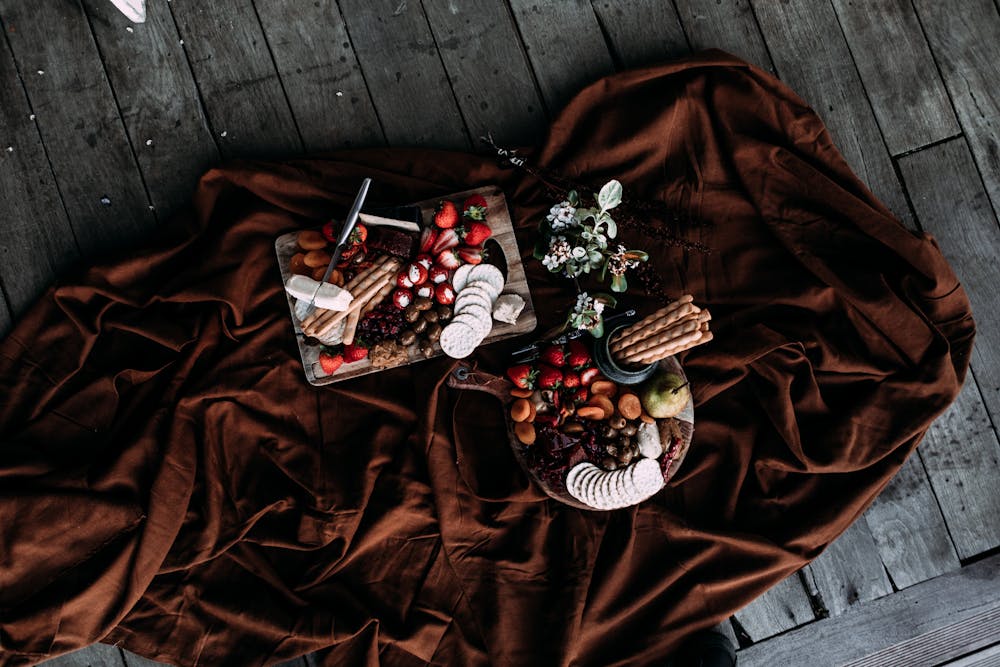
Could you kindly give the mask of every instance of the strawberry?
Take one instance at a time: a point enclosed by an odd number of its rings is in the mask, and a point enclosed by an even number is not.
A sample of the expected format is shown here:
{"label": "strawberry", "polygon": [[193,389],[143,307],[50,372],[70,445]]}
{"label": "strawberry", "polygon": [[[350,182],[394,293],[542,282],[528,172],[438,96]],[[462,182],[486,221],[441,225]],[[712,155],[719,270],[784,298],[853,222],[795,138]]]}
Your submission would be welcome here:
{"label": "strawberry", "polygon": [[580,370],[590,365],[592,360],[590,352],[586,343],[578,339],[571,339],[568,344],[567,365],[575,369]]}
{"label": "strawberry", "polygon": [[581,381],[580,374],[574,371],[564,371],[563,386],[570,389],[581,387]]}
{"label": "strawberry", "polygon": [[319,362],[323,371],[327,375],[331,375],[335,373],[344,362],[344,356],[341,354],[334,355],[325,349],[319,353]]}
{"label": "strawberry", "polygon": [[443,282],[435,286],[435,299],[439,304],[448,305],[454,303],[455,297],[455,292],[452,285],[447,282]]}
{"label": "strawberry", "polygon": [[434,221],[435,225],[442,229],[451,229],[459,222],[459,213],[454,203],[449,201],[441,201],[434,217]]}
{"label": "strawberry", "polygon": [[580,386],[576,389],[572,395],[572,399],[575,404],[578,405],[582,404],[588,401],[590,397],[590,393],[588,388]]}
{"label": "strawberry", "polygon": [[463,204],[463,216],[470,219],[479,221],[485,220],[487,211],[487,202],[483,196],[478,194],[468,197]]}
{"label": "strawberry", "polygon": [[345,346],[343,354],[345,363],[353,363],[364,359],[368,354],[368,348],[359,342],[355,342],[350,345]]}
{"label": "strawberry", "polygon": [[458,246],[457,253],[461,261],[470,264],[476,265],[481,263],[485,257],[485,253],[481,247]]}
{"label": "strawberry", "polygon": [[435,259],[429,254],[425,253],[421,253],[416,256],[415,261],[426,269],[429,270],[433,264]]}
{"label": "strawberry", "polygon": [[392,301],[395,306],[400,309],[404,309],[412,303],[413,299],[413,293],[411,290],[403,288],[397,288],[392,294]]}
{"label": "strawberry", "polygon": [[419,253],[429,253],[437,238],[439,231],[436,227],[428,226],[422,231],[419,243]]}
{"label": "strawberry", "polygon": [[355,245],[364,244],[368,236],[368,231],[365,225],[358,222],[347,238],[348,243]]}
{"label": "strawberry", "polygon": [[411,288],[414,286],[408,275],[408,272],[404,270],[398,274],[396,279],[396,283],[399,288]]}
{"label": "strawberry", "polygon": [[436,255],[443,251],[459,245],[460,241],[458,232],[454,229],[445,229],[440,231],[435,242],[430,251],[432,254]]}
{"label": "strawberry", "polygon": [[588,387],[596,380],[602,377],[599,369],[595,368],[587,368],[580,372],[580,376],[581,382],[584,387]]}
{"label": "strawberry", "polygon": [[335,243],[337,240],[337,231],[335,221],[331,220],[323,225],[321,232],[328,242]]}
{"label": "strawberry", "polygon": [[436,263],[449,271],[458,268],[463,262],[455,248],[443,251],[436,258]]}
{"label": "strawberry", "polygon": [[562,371],[556,368],[544,364],[540,365],[538,379],[539,388],[544,389],[554,389],[559,387],[563,380],[563,375]]}
{"label": "strawberry", "polygon": [[425,282],[428,276],[428,269],[418,262],[414,262],[407,266],[406,271],[407,277],[413,285],[419,285]]}
{"label": "strawberry", "polygon": [[518,387],[524,389],[533,389],[535,385],[535,381],[538,374],[538,371],[528,364],[518,364],[507,369],[506,373],[508,378]]}
{"label": "strawberry", "polygon": [[545,363],[558,368],[565,365],[565,355],[561,346],[555,345],[551,345],[542,350],[540,356],[540,360]]}
{"label": "strawberry", "polygon": [[491,228],[483,222],[474,221],[468,223],[461,228],[461,236],[463,243],[469,246],[481,246],[492,234]]}
{"label": "strawberry", "polygon": [[436,265],[431,267],[428,273],[428,277],[431,282],[437,284],[447,281],[449,272],[448,270],[441,266]]}
{"label": "strawberry", "polygon": [[417,297],[430,298],[434,296],[435,290],[435,286],[430,283],[425,283],[420,285],[415,288],[415,293]]}

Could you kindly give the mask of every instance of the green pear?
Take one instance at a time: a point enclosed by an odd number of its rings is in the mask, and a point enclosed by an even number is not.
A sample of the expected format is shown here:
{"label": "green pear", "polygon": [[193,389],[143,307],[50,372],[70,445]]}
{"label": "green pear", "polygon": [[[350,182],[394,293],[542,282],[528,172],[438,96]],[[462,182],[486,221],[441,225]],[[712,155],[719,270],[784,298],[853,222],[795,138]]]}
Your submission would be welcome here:
{"label": "green pear", "polygon": [[650,416],[660,419],[673,417],[680,413],[691,398],[690,388],[686,380],[680,374],[669,372],[656,374],[644,383],[641,389],[640,397],[643,407]]}

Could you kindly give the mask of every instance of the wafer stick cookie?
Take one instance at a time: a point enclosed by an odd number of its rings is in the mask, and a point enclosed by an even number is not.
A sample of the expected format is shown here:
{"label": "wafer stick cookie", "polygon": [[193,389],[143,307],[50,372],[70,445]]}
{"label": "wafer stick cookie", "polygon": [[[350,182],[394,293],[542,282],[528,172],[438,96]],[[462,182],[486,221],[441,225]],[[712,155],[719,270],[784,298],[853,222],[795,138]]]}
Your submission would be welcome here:
{"label": "wafer stick cookie", "polygon": [[683,295],[675,301],[660,309],[638,322],[628,327],[617,333],[611,342],[613,343],[651,325],[660,319],[670,314],[677,308],[693,301],[693,295]]}
{"label": "wafer stick cookie", "polygon": [[651,324],[635,331],[625,338],[616,338],[610,347],[611,353],[616,353],[637,342],[650,337],[673,326],[678,322],[698,314],[701,310],[692,303],[684,303],[662,316]]}
{"label": "wafer stick cookie", "polygon": [[673,356],[692,348],[711,341],[714,337],[711,331],[701,333],[701,337],[659,354],[641,358],[640,363],[646,364],[655,362],[670,356]]}

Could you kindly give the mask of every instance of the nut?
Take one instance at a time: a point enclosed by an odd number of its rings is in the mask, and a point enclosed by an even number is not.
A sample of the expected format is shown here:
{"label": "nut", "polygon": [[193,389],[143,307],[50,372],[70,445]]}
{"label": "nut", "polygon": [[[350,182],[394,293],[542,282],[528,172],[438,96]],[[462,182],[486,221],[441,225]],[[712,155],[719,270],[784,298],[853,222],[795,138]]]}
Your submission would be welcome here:
{"label": "nut", "polygon": [[399,344],[406,346],[412,345],[416,341],[417,335],[411,328],[402,332],[399,337]]}
{"label": "nut", "polygon": [[423,333],[428,327],[428,323],[421,318],[412,323],[412,330],[419,334]]}
{"label": "nut", "polygon": [[568,421],[564,423],[562,430],[565,434],[575,434],[583,432],[584,428],[580,422],[574,421]]}
{"label": "nut", "polygon": [[433,344],[429,341],[425,340],[421,340],[418,344],[418,349],[424,356],[428,358],[432,356],[434,352],[434,348]]}
{"label": "nut", "polygon": [[439,320],[439,315],[435,309],[430,309],[423,312],[423,317],[427,322],[431,323],[435,323]]}
{"label": "nut", "polygon": [[420,317],[420,312],[412,303],[404,309],[404,318],[407,322],[412,323],[416,322]]}
{"label": "nut", "polygon": [[620,430],[621,434],[629,437],[633,437],[637,434],[638,428],[634,423],[628,423]]}
{"label": "nut", "polygon": [[415,306],[417,310],[422,311],[426,311],[430,309],[435,303],[428,297],[417,297],[414,301],[412,305]]}
{"label": "nut", "polygon": [[451,318],[453,314],[452,308],[447,305],[437,305],[436,311],[440,320],[447,320]]}
{"label": "nut", "polygon": [[608,425],[602,429],[601,433],[602,437],[610,439],[614,438],[619,435],[619,431],[612,426]]}
{"label": "nut", "polygon": [[624,417],[619,414],[614,414],[608,421],[609,426],[615,429],[623,429],[627,425],[627,421]]}
{"label": "nut", "polygon": [[440,324],[435,322],[427,325],[425,335],[427,339],[431,342],[436,342],[440,337],[442,333],[442,328]]}
{"label": "nut", "polygon": [[601,463],[602,468],[606,470],[611,471],[616,470],[619,466],[619,462],[614,458],[609,456],[603,459]]}

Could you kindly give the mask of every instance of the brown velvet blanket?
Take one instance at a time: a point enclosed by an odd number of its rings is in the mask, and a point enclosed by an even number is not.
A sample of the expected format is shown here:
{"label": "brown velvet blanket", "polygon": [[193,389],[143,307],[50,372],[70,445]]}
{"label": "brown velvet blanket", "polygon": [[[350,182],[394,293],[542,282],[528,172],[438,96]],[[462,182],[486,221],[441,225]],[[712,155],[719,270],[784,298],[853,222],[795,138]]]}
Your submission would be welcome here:
{"label": "brown velvet blanket", "polygon": [[[663,493],[636,508],[608,513],[578,511],[550,500],[528,482],[509,451],[499,404],[485,394],[456,392],[443,383],[453,363],[443,358],[321,389],[306,385],[272,247],[276,236],[343,214],[363,176],[374,177],[373,203],[401,203],[496,182],[507,192],[543,330],[564,318],[572,289],[529,258],[536,224],[552,201],[538,180],[479,156],[422,150],[359,150],[285,163],[236,162],[206,174],[191,211],[168,224],[147,248],[65,280],[28,312],[0,348],[0,665],[20,665],[104,639],[151,658],[183,665],[251,667],[322,649],[329,665],[657,665],[688,632],[715,624],[817,555],[863,511],[954,398],[965,376],[974,330],[968,299],[931,237],[906,230],[851,172],[815,113],[775,78],[725,54],[711,51],[673,64],[611,76],[583,90],[555,121],[535,162],[596,187],[614,176],[634,196],[665,201],[710,224],[688,232],[714,252],[688,252],[624,228],[628,246],[647,248],[671,296],[689,292],[714,314],[715,340],[683,359],[696,394],[696,431],[687,461]],[[481,350],[480,367],[499,374],[513,342]]]}

